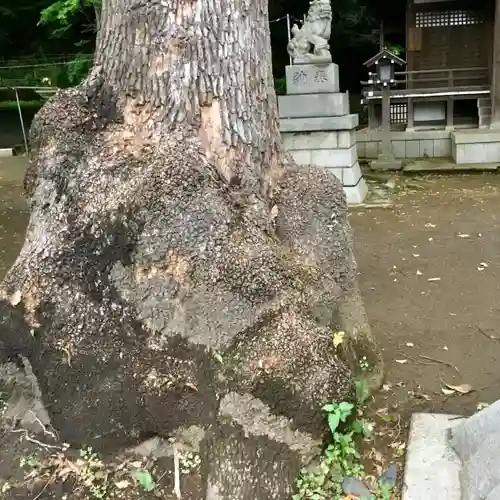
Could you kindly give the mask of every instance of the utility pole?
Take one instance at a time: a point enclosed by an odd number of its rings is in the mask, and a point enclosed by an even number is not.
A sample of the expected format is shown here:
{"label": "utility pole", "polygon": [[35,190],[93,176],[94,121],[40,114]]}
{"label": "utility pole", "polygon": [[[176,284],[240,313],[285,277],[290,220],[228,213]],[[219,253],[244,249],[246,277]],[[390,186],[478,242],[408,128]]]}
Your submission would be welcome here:
{"label": "utility pole", "polygon": [[384,50],[385,46],[384,31],[384,24],[382,20],[381,22],[379,32],[379,51],[380,51]]}
{"label": "utility pole", "polygon": [[384,24],[382,20],[379,29],[373,29],[372,32],[373,35],[378,34],[379,36],[379,52],[383,50],[385,47],[384,25]]}

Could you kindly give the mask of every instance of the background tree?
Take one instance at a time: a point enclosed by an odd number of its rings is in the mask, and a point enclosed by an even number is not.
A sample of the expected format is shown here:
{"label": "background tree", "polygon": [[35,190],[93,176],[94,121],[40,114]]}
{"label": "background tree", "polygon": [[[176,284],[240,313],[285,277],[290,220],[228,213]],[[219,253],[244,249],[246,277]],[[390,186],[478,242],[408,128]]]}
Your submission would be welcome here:
{"label": "background tree", "polygon": [[[31,129],[32,154],[25,182],[32,212],[23,249],[1,286],[0,334],[10,356],[22,355],[30,360],[53,423],[65,442],[115,449],[157,434],[169,436],[184,427],[198,426],[203,433],[206,499],[290,498],[299,469],[319,450],[323,428],[322,404],[348,397],[352,389],[352,372],[358,353],[368,356],[373,367],[381,368],[359,298],[345,196],[337,179],[322,168],[296,168],[282,147],[272,80],[267,0],[166,0],[158,3],[139,0],[104,0],[93,70],[80,86],[60,91],[37,115]],[[343,357],[332,346],[332,334],[340,328],[346,332]]]}
{"label": "background tree", "polygon": [[[101,0],[39,0],[35,1],[23,0],[3,0],[0,21],[0,39],[2,43],[2,53],[0,57],[7,61],[22,56],[38,57],[41,63],[49,55],[59,54],[63,55],[90,54],[94,51],[95,15],[95,8],[99,6]],[[333,58],[340,66],[341,86],[356,94],[359,88],[359,83],[366,75],[361,63],[373,55],[377,48],[378,38],[372,33],[372,29],[377,28],[382,18],[390,23],[403,26],[405,21],[405,2],[397,2],[366,0],[332,0],[333,17],[332,38],[331,42]],[[284,66],[288,64],[286,23],[283,21],[272,24],[273,69],[276,78],[281,78],[284,73]],[[271,0],[269,6],[269,19],[277,19],[289,13],[296,22],[302,19],[308,8],[309,0]],[[69,83],[73,83],[78,72],[86,69],[80,56],[72,69],[74,74]],[[397,44],[404,45],[404,36],[394,40]],[[29,31],[30,37],[24,36]]]}

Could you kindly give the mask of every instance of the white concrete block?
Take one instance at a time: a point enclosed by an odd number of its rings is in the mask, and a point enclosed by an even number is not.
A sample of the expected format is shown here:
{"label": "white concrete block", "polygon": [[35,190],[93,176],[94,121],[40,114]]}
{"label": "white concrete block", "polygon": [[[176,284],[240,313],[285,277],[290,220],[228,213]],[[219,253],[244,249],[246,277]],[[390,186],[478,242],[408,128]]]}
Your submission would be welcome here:
{"label": "white concrete block", "polygon": [[341,148],[349,148],[353,146],[356,142],[356,132],[353,130],[347,130],[343,131],[339,131],[338,134],[338,147]]}
{"label": "white concrete block", "polygon": [[357,162],[357,154],[356,147],[354,146],[348,149],[317,150],[313,150],[311,156],[311,164],[322,167],[345,167],[350,166]]}
{"label": "white concrete block", "polygon": [[500,142],[496,143],[480,143],[460,144],[456,144],[456,164],[462,164],[494,163],[500,162]]}
{"label": "white concrete block", "polygon": [[282,136],[284,147],[290,150],[309,149],[334,149],[338,147],[338,132],[333,131],[331,132],[326,132],[316,131],[318,132],[288,133],[283,133]]}
{"label": "white concrete block", "polygon": [[295,94],[307,94],[324,93],[339,92],[339,80],[338,65],[330,62],[325,64],[302,64],[290,65],[285,68],[288,95]]}
{"label": "white concrete block", "polygon": [[450,500],[460,500],[461,496],[459,476],[461,465],[461,461],[451,447],[448,441],[449,429],[461,420],[453,420],[454,416],[435,414],[414,414],[411,423],[409,441],[407,449],[406,462],[404,481],[405,486],[402,496],[403,500],[428,500],[439,498]]}
{"label": "white concrete block", "polygon": [[311,161],[311,150],[290,150],[289,152],[294,160],[298,165],[302,165],[307,166],[312,164]]}
{"label": "white concrete block", "polygon": [[500,143],[500,130],[496,129],[481,130],[477,129],[469,129],[465,130],[454,131],[450,134],[452,139],[458,144],[481,143]]}
{"label": "white concrete block", "polygon": [[358,161],[353,166],[344,168],[343,173],[342,181],[345,187],[352,186],[356,186],[362,177],[362,173]]}
{"label": "white concrete block", "polygon": [[324,93],[322,94],[303,94],[278,96],[279,113],[281,118],[302,118],[319,117],[342,116],[349,114],[349,101],[346,93]]}
{"label": "white concrete block", "polygon": [[465,157],[465,151],[466,145],[464,144],[456,144],[455,151],[455,153],[453,157],[455,161],[455,163],[459,164],[460,163],[464,163]]}
{"label": "white concrete block", "polygon": [[317,131],[351,130],[356,128],[359,122],[359,118],[357,114],[350,114],[340,117],[324,117],[302,118],[284,118],[280,119],[280,128],[281,132],[294,132]]}
{"label": "white concrete block", "polygon": [[347,201],[349,205],[354,205],[362,203],[368,193],[368,188],[365,181],[362,177],[356,186],[344,186],[344,191],[346,195]]}

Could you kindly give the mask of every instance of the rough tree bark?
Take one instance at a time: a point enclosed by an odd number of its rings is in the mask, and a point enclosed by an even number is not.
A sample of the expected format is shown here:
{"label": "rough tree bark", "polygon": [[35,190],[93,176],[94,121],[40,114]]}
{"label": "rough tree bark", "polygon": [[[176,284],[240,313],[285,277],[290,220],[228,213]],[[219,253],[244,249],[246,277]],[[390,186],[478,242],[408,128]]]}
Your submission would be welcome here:
{"label": "rough tree bark", "polygon": [[[294,167],[281,145],[275,97],[270,87],[270,44],[266,0],[104,0],[94,68],[80,87],[61,91],[36,115],[31,132],[32,155],[25,183],[31,206],[31,217],[23,250],[2,284],[2,339],[6,354],[30,359],[51,418],[64,441],[101,447],[127,446],[156,434],[167,436],[183,426],[199,425],[204,431],[206,499],[289,499],[298,470],[319,450],[322,430],[321,404],[349,396],[352,379],[351,364],[360,350],[379,366],[356,286],[355,267],[345,197],[337,180],[322,169]],[[348,334],[344,358],[332,350],[331,334],[340,327]]]}

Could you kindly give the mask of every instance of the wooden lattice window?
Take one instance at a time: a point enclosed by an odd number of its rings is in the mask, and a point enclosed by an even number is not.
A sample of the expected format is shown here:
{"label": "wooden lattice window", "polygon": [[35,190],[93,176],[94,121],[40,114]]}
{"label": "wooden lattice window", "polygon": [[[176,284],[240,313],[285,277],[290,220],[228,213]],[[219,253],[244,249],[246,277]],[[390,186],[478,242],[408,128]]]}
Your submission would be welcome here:
{"label": "wooden lattice window", "polygon": [[407,124],[407,103],[396,103],[391,105],[390,112],[390,117],[391,123],[396,124]]}
{"label": "wooden lattice window", "polygon": [[416,27],[419,28],[438,27],[459,26],[481,24],[483,21],[473,10],[456,9],[455,10],[443,11],[430,11],[416,12]]}

